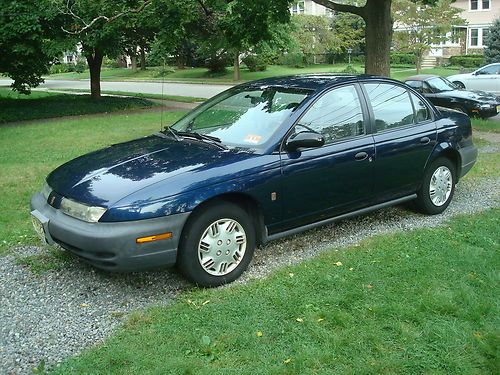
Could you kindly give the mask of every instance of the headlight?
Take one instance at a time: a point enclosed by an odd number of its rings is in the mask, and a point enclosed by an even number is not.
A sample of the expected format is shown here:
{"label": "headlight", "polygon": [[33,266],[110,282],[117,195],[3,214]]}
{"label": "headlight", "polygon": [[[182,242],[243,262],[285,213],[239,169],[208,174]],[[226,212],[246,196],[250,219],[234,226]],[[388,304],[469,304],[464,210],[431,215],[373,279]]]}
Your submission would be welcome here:
{"label": "headlight", "polygon": [[493,107],[493,105],[491,104],[481,104],[477,105],[479,108],[484,109],[488,109]]}
{"label": "headlight", "polygon": [[47,201],[50,194],[51,194],[52,190],[52,188],[45,182],[41,189],[40,194],[44,197],[45,201]]}
{"label": "headlight", "polygon": [[81,220],[88,222],[98,222],[99,220],[105,212],[106,208],[94,206],[88,206],[77,202],[67,198],[63,198],[61,202],[60,208],[62,212],[68,215]]}

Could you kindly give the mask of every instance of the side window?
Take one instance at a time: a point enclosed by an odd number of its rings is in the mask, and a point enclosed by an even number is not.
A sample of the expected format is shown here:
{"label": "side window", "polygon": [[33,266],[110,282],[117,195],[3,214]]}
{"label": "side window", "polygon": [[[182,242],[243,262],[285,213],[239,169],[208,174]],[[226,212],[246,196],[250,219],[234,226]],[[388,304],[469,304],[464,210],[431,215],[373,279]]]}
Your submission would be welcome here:
{"label": "side window", "polygon": [[377,132],[404,126],[409,125],[414,123],[414,117],[413,108],[408,91],[398,86],[384,83],[364,84],[373,109],[375,120],[375,125]]}
{"label": "side window", "polygon": [[296,132],[304,131],[304,128],[309,128],[323,135],[327,144],[342,139],[356,136],[364,134],[364,128],[363,115],[358,95],[354,86],[346,86],[331,91],[325,94],[316,101],[301,119],[296,126]]}
{"label": "side window", "polygon": [[490,75],[499,74],[500,70],[500,66],[493,65],[482,69],[478,71],[478,74],[483,75]]}
{"label": "side window", "polygon": [[410,93],[411,98],[414,106],[415,112],[415,118],[417,123],[419,122],[423,122],[430,119],[430,115],[429,111],[427,107],[423,102],[422,100],[412,93]]}
{"label": "side window", "polygon": [[406,81],[405,83],[417,91],[421,93],[423,92],[423,88],[422,81]]}

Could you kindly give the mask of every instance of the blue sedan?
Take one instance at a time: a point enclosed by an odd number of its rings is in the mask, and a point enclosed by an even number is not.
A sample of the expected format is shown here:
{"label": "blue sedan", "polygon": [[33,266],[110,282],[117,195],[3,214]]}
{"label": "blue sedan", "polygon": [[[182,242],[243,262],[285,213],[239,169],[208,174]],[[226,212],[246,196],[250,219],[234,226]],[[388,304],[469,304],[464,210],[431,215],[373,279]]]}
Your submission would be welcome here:
{"label": "blue sedan", "polygon": [[218,95],[196,108],[172,126],[148,137],[110,146],[67,162],[49,174],[42,189],[31,198],[31,213],[35,229],[48,244],[58,244],[96,267],[111,271],[136,271],[155,267],[176,265],[188,279],[200,286],[216,286],[236,280],[251,262],[255,247],[268,241],[348,217],[412,200],[422,213],[438,214],[445,210],[453,196],[455,185],[474,165],[478,152],[472,141],[471,123],[467,116],[458,112],[435,107],[416,91],[400,82],[384,78],[367,76],[306,75],[261,80],[239,85]]}

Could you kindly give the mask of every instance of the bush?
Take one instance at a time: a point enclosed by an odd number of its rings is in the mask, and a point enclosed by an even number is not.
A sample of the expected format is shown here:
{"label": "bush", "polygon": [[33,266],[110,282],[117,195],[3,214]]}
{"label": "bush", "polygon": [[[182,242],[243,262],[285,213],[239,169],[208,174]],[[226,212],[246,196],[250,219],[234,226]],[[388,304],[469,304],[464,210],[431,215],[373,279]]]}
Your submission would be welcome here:
{"label": "bush", "polygon": [[416,63],[416,57],[414,54],[410,53],[391,53],[390,58],[390,62],[391,66],[394,65],[415,65]]}
{"label": "bush", "polygon": [[49,74],[55,74],[66,73],[75,71],[75,65],[71,63],[60,63],[62,64],[57,64],[51,65],[49,70]]}
{"label": "bush", "polygon": [[456,66],[460,66],[466,68],[476,68],[481,66],[484,65],[484,56],[482,55],[474,55],[470,54],[472,55],[463,55],[451,56],[449,60],[450,64]]}
{"label": "bush", "polygon": [[176,71],[172,68],[167,66],[160,66],[156,74],[155,73],[155,77],[164,77]]}
{"label": "bush", "polygon": [[288,53],[284,54],[281,60],[281,64],[296,68],[304,68],[306,65],[305,60],[305,56],[303,53],[299,52],[291,52],[293,53]]}
{"label": "bush", "polygon": [[258,55],[248,55],[242,59],[243,62],[251,72],[261,71],[265,71],[267,68],[267,62],[262,56]]}
{"label": "bush", "polygon": [[85,59],[81,58],[79,59],[78,59],[77,63],[74,67],[74,70],[75,72],[80,74],[84,72],[87,68],[87,63]]}
{"label": "bush", "polygon": [[343,71],[342,69],[341,73],[352,74],[359,74],[359,72],[351,65],[347,65],[347,66]]}
{"label": "bush", "polygon": [[222,73],[226,71],[226,68],[229,64],[229,60],[227,56],[222,56],[224,57],[213,57],[206,60],[206,66],[211,73]]}

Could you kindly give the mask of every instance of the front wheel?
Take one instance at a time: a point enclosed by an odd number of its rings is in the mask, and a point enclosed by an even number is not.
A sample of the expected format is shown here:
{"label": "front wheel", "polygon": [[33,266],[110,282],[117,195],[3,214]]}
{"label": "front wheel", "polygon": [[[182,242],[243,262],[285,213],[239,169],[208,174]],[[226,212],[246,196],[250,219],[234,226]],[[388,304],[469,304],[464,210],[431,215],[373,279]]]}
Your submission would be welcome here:
{"label": "front wheel", "polygon": [[183,231],[180,243],[177,264],[181,272],[191,281],[200,286],[213,287],[232,282],[238,278],[248,266],[253,256],[255,248],[255,231],[250,217],[241,207],[227,202],[215,202],[209,204],[193,214]]}
{"label": "front wheel", "polygon": [[428,166],[425,172],[424,179],[421,187],[417,193],[417,198],[416,202],[417,206],[421,212],[432,215],[441,213],[447,208],[451,201],[455,190],[456,176],[455,167],[449,159],[445,158],[438,158]]}
{"label": "front wheel", "polygon": [[466,88],[464,84],[462,82],[458,81],[454,81],[453,83],[460,89],[462,89],[462,90]]}

